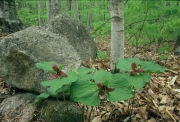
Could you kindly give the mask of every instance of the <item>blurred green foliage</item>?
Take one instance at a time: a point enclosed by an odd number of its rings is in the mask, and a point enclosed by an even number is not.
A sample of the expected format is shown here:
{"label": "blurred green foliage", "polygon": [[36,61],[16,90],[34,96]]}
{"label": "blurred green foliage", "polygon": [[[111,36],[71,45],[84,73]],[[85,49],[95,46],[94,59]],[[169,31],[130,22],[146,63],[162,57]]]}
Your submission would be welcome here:
{"label": "blurred green foliage", "polygon": [[[124,17],[125,33],[125,37],[131,44],[141,45],[149,43],[158,43],[159,38],[162,37],[166,42],[170,41],[175,40],[177,36],[180,32],[180,2],[178,1],[153,0],[129,0],[124,2]],[[93,39],[98,35],[110,35],[111,30],[110,17],[108,9],[108,0],[82,0],[78,2],[78,12],[80,21],[90,29],[92,33]],[[47,21],[47,17],[46,0],[40,0],[41,8],[40,12],[38,12],[38,1],[36,0],[24,1],[20,0],[16,0],[16,7],[18,11],[18,14],[23,23],[28,26],[35,25],[45,25]],[[74,16],[73,9],[74,4],[72,0],[71,10],[67,13],[66,10],[66,0],[61,0],[61,13],[64,14],[68,14],[73,17]],[[88,12],[92,13],[92,26],[88,21]],[[40,18],[40,23],[38,22]]]}

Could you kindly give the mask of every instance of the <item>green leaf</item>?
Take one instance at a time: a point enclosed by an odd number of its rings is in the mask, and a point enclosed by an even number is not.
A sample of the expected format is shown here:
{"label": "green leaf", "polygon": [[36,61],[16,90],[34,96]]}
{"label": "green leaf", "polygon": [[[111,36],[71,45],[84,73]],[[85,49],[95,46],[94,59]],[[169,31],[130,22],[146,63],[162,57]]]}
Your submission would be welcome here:
{"label": "green leaf", "polygon": [[167,42],[163,42],[165,43],[160,47],[158,49],[158,53],[163,54],[161,53],[165,53],[165,51],[171,52],[170,51],[169,44]]}
{"label": "green leaf", "polygon": [[109,82],[108,87],[109,88],[115,88],[115,90],[106,94],[106,96],[109,100],[113,102],[116,101],[120,101],[133,97],[133,93],[131,88],[130,87],[128,83],[128,79],[123,75],[119,74],[115,74],[114,73],[112,82]]}
{"label": "green leaf", "polygon": [[[173,26],[173,30],[176,34],[177,36],[180,32],[180,23],[179,21],[178,26],[174,27]],[[176,23],[176,25],[177,25],[177,24]]]}
{"label": "green leaf", "polygon": [[163,44],[166,50],[166,51],[170,52],[170,48],[168,43],[167,42],[163,42],[165,43]]}
{"label": "green leaf", "polygon": [[165,52],[165,47],[162,46],[158,48],[158,53],[162,54],[163,53]]}
{"label": "green leaf", "polygon": [[157,35],[158,31],[158,27],[157,24],[147,24],[146,29],[148,33],[148,34],[153,35]]}
{"label": "green leaf", "polygon": [[94,69],[85,67],[81,67],[77,69],[78,75],[81,77],[83,77],[90,73],[92,73],[92,72],[96,70]]}
{"label": "green leaf", "polygon": [[96,70],[92,68],[80,67],[82,68],[78,68],[77,73],[78,71],[78,77],[79,75],[78,79],[84,80],[88,80],[92,79],[92,72]]}
{"label": "green leaf", "polygon": [[168,58],[168,56],[166,55],[161,55],[160,58],[162,60],[164,60]]}
{"label": "green leaf", "polygon": [[65,85],[60,88],[56,90],[56,94],[57,94],[64,91],[70,90],[70,84],[66,84],[68,85]]}
{"label": "green leaf", "polygon": [[85,105],[92,106],[98,106],[100,103],[100,101],[98,93],[99,92],[96,83],[88,81],[80,80],[79,80],[75,82],[74,81],[71,85],[70,92],[70,99],[76,102],[79,102]]}
{"label": "green leaf", "polygon": [[37,68],[38,68],[48,71],[53,71],[52,66],[54,63],[54,61],[50,61],[52,62],[40,62],[35,64]]}
{"label": "green leaf", "polygon": [[70,70],[66,73],[67,75],[67,77],[64,77],[60,78],[60,77],[50,80],[41,82],[41,85],[45,87],[49,86],[48,89],[48,91],[51,93],[49,94],[56,95],[57,94],[57,90],[61,88],[63,85],[70,84],[71,82],[75,82],[77,79],[78,78],[76,73]]}
{"label": "green leaf", "polygon": [[105,60],[107,60],[107,56],[103,51],[99,50],[97,51],[97,55],[101,58]]}
{"label": "green leaf", "polygon": [[[50,72],[52,73],[55,72],[52,68],[52,65],[56,62],[52,61],[49,61],[51,62],[40,62],[35,64],[36,67]],[[62,65],[58,64],[57,63],[57,67],[61,70],[62,70]]]}
{"label": "green leaf", "polygon": [[47,93],[41,93],[41,94],[35,97],[35,99],[34,103],[35,103],[45,98],[48,98],[49,96],[49,94]]}
{"label": "green leaf", "polygon": [[166,9],[164,13],[164,16],[168,16],[172,14],[171,10],[170,9]]}
{"label": "green leaf", "polygon": [[135,62],[137,66],[138,64],[139,66],[140,60],[137,58],[128,58],[122,59],[124,58],[119,58],[119,60],[116,66],[118,69],[127,71],[128,70],[132,70],[131,66],[132,62]]}
{"label": "green leaf", "polygon": [[96,72],[95,72],[92,77],[92,78],[96,83],[99,82],[104,83],[104,82],[112,80],[112,76],[111,78],[112,74],[111,73],[104,70],[100,70]]}
{"label": "green leaf", "polygon": [[129,73],[124,74],[124,76],[129,79],[128,80],[129,85],[135,86],[133,87],[137,90],[135,91],[139,91],[143,86],[144,88],[145,84],[151,80],[150,75],[147,73],[143,73],[138,75],[138,74],[134,76],[130,76],[132,75]]}
{"label": "green leaf", "polygon": [[165,72],[166,68],[163,67],[159,65],[155,62],[153,61],[149,61],[151,62],[142,62],[141,66],[142,65],[141,67],[145,72],[150,73],[156,73]]}

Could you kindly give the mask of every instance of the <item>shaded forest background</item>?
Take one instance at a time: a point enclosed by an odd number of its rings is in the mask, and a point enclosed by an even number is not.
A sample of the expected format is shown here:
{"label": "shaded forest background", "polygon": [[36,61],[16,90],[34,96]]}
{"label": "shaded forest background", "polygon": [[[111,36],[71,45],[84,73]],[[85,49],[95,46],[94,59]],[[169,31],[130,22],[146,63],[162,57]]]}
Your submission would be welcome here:
{"label": "shaded forest background", "polygon": [[[131,0],[125,0],[124,3],[124,12],[125,38],[125,42],[131,44],[136,47],[137,51],[142,45],[157,44],[161,44],[158,48],[158,53],[162,54],[166,52],[170,52],[170,48],[169,43],[176,40],[177,36],[180,32],[180,17],[179,19],[180,13],[180,1],[169,1],[161,0],[155,1],[141,0],[137,1]],[[69,15],[75,18],[80,21],[89,28],[90,31],[93,38],[95,38],[100,35],[101,36],[110,36],[111,29],[109,9],[109,0],[83,0],[79,1],[75,0],[61,0],[59,5],[60,9],[60,13]],[[33,0],[29,1],[15,0],[19,18],[27,27],[33,25],[37,25],[44,26],[47,22],[47,13],[46,0]],[[162,55],[160,59],[166,59],[168,55]]]}

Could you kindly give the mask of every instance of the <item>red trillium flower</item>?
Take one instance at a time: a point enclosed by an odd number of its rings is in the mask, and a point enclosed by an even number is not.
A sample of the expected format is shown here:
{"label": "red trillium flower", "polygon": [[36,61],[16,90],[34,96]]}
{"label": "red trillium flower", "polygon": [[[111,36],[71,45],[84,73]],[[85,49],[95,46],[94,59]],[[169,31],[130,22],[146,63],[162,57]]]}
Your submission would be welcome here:
{"label": "red trillium flower", "polygon": [[131,71],[131,74],[132,76],[136,75],[137,72],[142,73],[144,72],[144,70],[140,68],[137,69],[137,66],[135,62],[132,62],[131,67],[133,71]]}
{"label": "red trillium flower", "polygon": [[111,92],[115,90],[115,88],[109,88],[106,86],[105,86],[99,82],[98,81],[97,85],[99,89],[99,91],[98,95],[103,96],[104,95],[106,91]]}
{"label": "red trillium flower", "polygon": [[137,67],[135,62],[132,62],[131,67],[135,72]]}
{"label": "red trillium flower", "polygon": [[67,76],[66,73],[65,73],[62,71],[60,71],[56,63],[55,62],[52,66],[52,69],[56,72],[53,74],[52,75],[50,79],[54,79],[58,77],[58,76],[62,77],[66,77]]}

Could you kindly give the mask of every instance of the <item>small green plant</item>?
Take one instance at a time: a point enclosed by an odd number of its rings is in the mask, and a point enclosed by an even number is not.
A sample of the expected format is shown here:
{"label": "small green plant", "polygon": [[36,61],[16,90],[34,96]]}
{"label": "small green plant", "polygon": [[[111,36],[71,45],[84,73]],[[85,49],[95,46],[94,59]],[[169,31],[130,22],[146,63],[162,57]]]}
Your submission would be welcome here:
{"label": "small green plant", "polygon": [[118,63],[117,64],[117,68],[120,69],[126,72],[119,74],[111,74],[111,73],[104,70],[101,70],[97,71],[94,69],[92,69],[84,67],[79,68],[76,73],[75,71],[69,70],[65,73],[62,71],[62,65],[57,64],[53,62],[41,62],[36,64],[36,67],[46,70],[52,73],[52,75],[49,80],[41,82],[41,86],[47,87],[47,93],[43,93],[39,95],[35,101],[37,102],[39,100],[43,98],[47,98],[50,95],[56,95],[60,92],[67,91],[69,90],[70,99],[73,101],[83,103],[81,104],[92,106],[97,106],[100,104],[100,100],[99,96],[101,95],[106,96],[109,101],[120,101],[133,97],[132,87],[131,86],[137,91],[139,91],[146,83],[150,81],[150,74],[148,73],[153,73],[164,72],[165,70],[166,69],[160,66],[156,63],[151,61],[151,62],[140,61],[139,59],[135,58],[130,58],[122,59],[120,58]]}
{"label": "small green plant", "polygon": [[168,58],[168,55],[164,53],[169,52],[170,52],[170,48],[168,43],[166,41],[163,45],[158,48],[158,53],[163,55],[160,56],[161,61],[162,60],[164,60]]}
{"label": "small green plant", "polygon": [[97,52],[97,56],[102,59],[107,60],[107,55],[105,54],[106,53],[101,50],[98,50]]}
{"label": "small green plant", "polygon": [[37,102],[42,99],[47,98],[51,95],[57,95],[62,92],[64,100],[66,102],[66,95],[70,96],[70,100],[86,105],[91,106],[99,106],[101,101],[100,96],[106,97],[109,101],[113,102],[118,101],[122,101],[128,99],[133,98],[129,106],[130,115],[132,114],[134,101],[134,97],[135,93],[139,91],[146,83],[150,81],[150,73],[157,73],[164,72],[165,68],[161,67],[156,63],[151,61],[149,62],[141,61],[136,58],[128,58],[124,59],[120,58],[118,62],[116,67],[122,71],[122,73],[113,74],[104,70],[98,70],[90,68],[82,67],[78,68],[76,72],[69,70],[66,73],[62,71],[62,65],[52,62],[41,62],[36,64],[36,67],[46,70],[52,73],[52,75],[49,80],[40,82],[42,86],[47,87],[47,92],[43,93],[36,97],[35,102]]}
{"label": "small green plant", "polygon": [[120,58],[118,62],[116,67],[119,69],[120,69],[125,72],[131,72],[129,73],[124,73],[122,74],[126,77],[129,84],[130,85],[134,87],[136,91],[139,91],[141,87],[142,88],[147,82],[149,82],[151,78],[150,77],[150,73],[158,73],[166,71],[164,70],[166,69],[160,66],[155,62],[151,61],[140,61],[139,59],[135,58],[128,58],[124,59]]}

